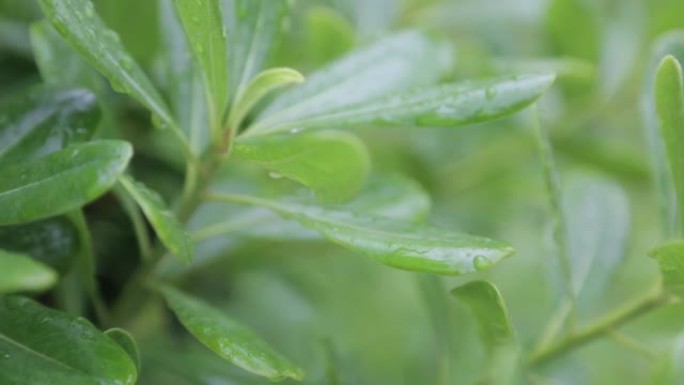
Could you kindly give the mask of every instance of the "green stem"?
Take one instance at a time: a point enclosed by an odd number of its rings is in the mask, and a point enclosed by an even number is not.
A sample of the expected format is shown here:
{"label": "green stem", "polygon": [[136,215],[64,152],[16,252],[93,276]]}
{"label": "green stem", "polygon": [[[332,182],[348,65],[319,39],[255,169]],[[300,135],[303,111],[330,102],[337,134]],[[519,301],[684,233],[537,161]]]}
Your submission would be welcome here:
{"label": "green stem", "polygon": [[152,259],[153,249],[152,244],[145,220],[138,206],[125,190],[119,185],[115,186],[114,193],[121,204],[124,210],[128,215],[134,230],[143,262],[146,262]]}
{"label": "green stem", "polygon": [[671,302],[671,295],[658,290],[655,295],[651,294],[607,316],[606,318],[573,333],[542,350],[532,354],[529,361],[531,365],[536,366],[542,365],[559,357],[611,332],[611,331],[660,307]]}

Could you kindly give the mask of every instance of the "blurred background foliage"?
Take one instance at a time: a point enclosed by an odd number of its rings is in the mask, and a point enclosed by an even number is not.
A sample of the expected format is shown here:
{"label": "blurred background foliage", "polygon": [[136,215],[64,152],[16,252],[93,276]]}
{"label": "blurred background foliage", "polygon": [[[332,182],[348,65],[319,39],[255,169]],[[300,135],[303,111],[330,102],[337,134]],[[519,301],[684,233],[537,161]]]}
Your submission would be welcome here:
{"label": "blurred background foliage", "polygon": [[[586,324],[648,290],[657,278],[657,264],[646,256],[648,250],[669,236],[660,216],[641,101],[647,88],[654,44],[662,34],[684,27],[684,1],[674,0],[292,0],[292,12],[282,25],[284,35],[268,61],[309,73],[357,47],[394,31],[410,28],[425,29],[452,46],[453,62],[444,80],[460,80],[518,71],[557,71],[558,83],[540,103],[543,126],[549,133],[567,198],[573,201],[575,179],[595,178],[608,187],[609,218],[591,218],[591,212],[605,207],[588,207],[589,221],[579,221],[577,252],[618,253],[611,282],[591,294],[593,304],[579,310],[578,325]],[[447,291],[473,277],[434,280],[386,267],[319,241],[288,233],[284,236],[237,235],[203,243],[191,272],[180,277],[189,290],[214,302],[257,330],[278,349],[307,370],[307,384],[470,384],[477,381],[486,361],[471,315]],[[498,285],[509,308],[520,343],[531,349],[558,305],[558,289],[554,277],[550,206],[534,132],[524,114],[505,120],[457,129],[358,130],[371,149],[375,172],[406,175],[418,181],[433,200],[429,223],[509,241],[518,249],[515,256],[481,275]],[[684,344],[679,336],[684,307],[674,304],[631,323],[617,337],[600,339],[536,371],[541,384],[670,384],[665,373],[682,370],[675,357]],[[134,332],[146,356],[142,383],[175,384],[259,384],[265,381],[233,369],[187,337],[171,343],[155,337],[156,325],[172,322],[160,304],[151,305]],[[182,172],[168,143],[151,129],[148,115],[131,100],[106,89],[99,95],[116,108],[100,134],[116,129],[137,146],[134,167],[138,176],[170,198],[178,191]],[[29,39],[29,23],[41,18],[39,7],[30,0],[0,0],[0,95],[4,98],[40,80]],[[161,28],[155,0],[94,0],[97,9],[132,54],[162,87],[166,83],[159,49]],[[139,256],[129,222],[110,196],[88,207],[87,213],[96,242],[102,285],[115,288]],[[626,245],[618,250],[592,249],[590,234],[622,237]],[[288,182],[259,175],[270,188],[289,188]],[[225,172],[255,173],[250,168]],[[645,346],[630,346],[633,338]],[[431,305],[444,313],[436,315]]]}

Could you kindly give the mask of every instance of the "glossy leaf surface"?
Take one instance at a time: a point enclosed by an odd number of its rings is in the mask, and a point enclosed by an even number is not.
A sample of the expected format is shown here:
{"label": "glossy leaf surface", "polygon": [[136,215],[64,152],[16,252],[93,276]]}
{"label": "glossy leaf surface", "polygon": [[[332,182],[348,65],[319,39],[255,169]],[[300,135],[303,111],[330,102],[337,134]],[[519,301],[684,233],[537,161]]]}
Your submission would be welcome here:
{"label": "glossy leaf surface", "polygon": [[95,96],[91,92],[81,89],[62,89],[37,87],[30,90],[21,96],[12,98],[0,106],[0,165],[32,159],[60,150],[69,145],[85,141],[91,137],[100,119],[100,113]]}
{"label": "glossy leaf surface", "polygon": [[28,256],[10,252],[4,250],[0,250],[0,293],[7,293],[23,291],[41,291],[49,288],[57,282],[57,273],[49,267],[28,257]]}
{"label": "glossy leaf surface", "polygon": [[238,140],[233,148],[234,154],[238,159],[257,164],[271,171],[295,180],[312,189],[323,201],[342,201],[352,198],[363,186],[369,172],[370,162],[366,147],[358,138],[351,134],[334,131],[320,131],[309,133],[276,135]]}
{"label": "glossy leaf surface", "polygon": [[159,195],[140,182],[133,180],[131,177],[123,175],[119,179],[121,183],[128,192],[138,204],[147,218],[162,242],[181,262],[188,263],[192,260],[192,245],[188,236],[183,227],[178,221]]}
{"label": "glossy leaf surface", "polygon": [[[132,154],[131,146],[127,142],[112,140],[103,140],[73,146],[32,161],[6,167],[0,170],[0,207],[4,207],[0,215],[0,225],[16,224],[45,218],[68,212],[84,205],[97,198],[109,189],[126,167]],[[46,190],[51,193],[46,195]]]}
{"label": "glossy leaf surface", "polygon": [[303,375],[302,371],[276,352],[252,331],[220,311],[201,301],[193,298],[170,287],[160,289],[170,307],[187,330],[201,342],[217,354],[225,359],[246,370],[273,380],[278,380],[286,378],[301,379]]}
{"label": "glossy leaf surface", "polygon": [[353,251],[369,256],[387,265],[406,270],[448,275],[459,275],[486,269],[513,253],[513,248],[507,243],[462,233],[453,232],[423,225],[406,223],[346,210],[339,210],[292,202],[276,202],[248,196],[232,196],[224,198],[217,196],[212,199],[250,204],[265,207],[272,210],[285,218],[295,220],[305,226],[318,231],[330,241]]}
{"label": "glossy leaf surface", "polygon": [[0,383],[12,384],[53,385],[134,385],[137,375],[135,366],[124,350],[94,327],[90,322],[82,318],[75,318],[66,314],[43,306],[27,298],[12,296],[2,296],[0,300],[0,365]]}
{"label": "glossy leaf surface", "polygon": [[412,91],[404,94],[377,99],[349,105],[319,114],[309,113],[292,120],[281,120],[267,125],[258,123],[252,132],[265,133],[295,129],[299,130],[330,127],[358,127],[375,126],[386,127],[409,126],[458,126],[496,119],[513,113],[526,107],[538,99],[550,86],[554,80],[554,75],[525,75],[511,78],[504,78],[473,82],[456,83]]}

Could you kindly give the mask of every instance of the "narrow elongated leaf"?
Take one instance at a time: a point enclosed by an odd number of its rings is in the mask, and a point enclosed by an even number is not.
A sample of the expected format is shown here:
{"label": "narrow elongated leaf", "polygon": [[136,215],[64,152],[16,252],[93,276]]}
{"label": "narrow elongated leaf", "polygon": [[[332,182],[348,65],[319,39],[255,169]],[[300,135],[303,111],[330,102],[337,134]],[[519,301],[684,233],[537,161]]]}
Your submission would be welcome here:
{"label": "narrow elongated leaf", "polygon": [[230,63],[231,95],[234,95],[246,86],[253,77],[262,70],[268,54],[281,28],[283,19],[286,15],[288,4],[287,0],[220,0],[222,4],[223,18],[228,30],[228,49],[231,54],[229,58]]}
{"label": "narrow elongated leaf", "polygon": [[492,353],[497,347],[510,343],[514,336],[509,316],[504,302],[497,288],[491,283],[487,281],[473,281],[452,290],[452,294],[469,308],[477,321],[481,337],[486,349]]}
{"label": "narrow elongated leaf", "polygon": [[684,241],[674,241],[660,246],[651,251],[650,255],[658,261],[663,279],[664,287],[680,297],[684,296]]}
{"label": "narrow elongated leaf", "polygon": [[192,245],[188,236],[183,227],[174,216],[158,194],[148,188],[143,184],[134,180],[130,176],[122,175],[119,179],[121,183],[128,192],[138,204],[154,229],[162,242],[181,262],[188,263],[192,260]]}
{"label": "narrow elongated leaf", "polygon": [[175,0],[179,17],[184,27],[190,48],[203,75],[206,91],[208,95],[208,103],[210,112],[215,119],[220,119],[227,104],[229,82],[228,55],[225,39],[225,34],[220,6],[220,0]]}
{"label": "narrow elongated leaf", "polygon": [[166,126],[171,127],[179,138],[183,137],[168,108],[161,96],[138,64],[131,57],[122,45],[118,36],[115,32],[108,28],[96,13],[91,0],[40,0],[39,2],[47,18],[61,35],[94,67],[109,80],[115,90],[129,95],[144,105]]}
{"label": "narrow elongated leaf", "polygon": [[41,263],[34,260],[27,256],[2,250],[0,250],[0,293],[7,293],[23,291],[41,291],[49,288],[57,282],[57,273],[49,267]]}
{"label": "narrow elongated leaf", "polygon": [[110,338],[118,344],[128,354],[132,361],[136,366],[137,371],[140,372],[141,365],[140,354],[139,349],[135,340],[131,334],[125,330],[120,328],[113,328],[105,331],[105,335]]}
{"label": "narrow elongated leaf", "polygon": [[333,131],[321,131],[311,133],[276,135],[264,137],[248,138],[236,142],[233,150],[236,158],[261,165],[271,171],[300,182],[314,191],[324,201],[343,201],[349,199],[359,192],[365,181],[369,171],[369,157],[365,145],[356,137],[348,133]]}
{"label": "narrow elongated leaf", "polygon": [[217,201],[237,202],[265,207],[272,210],[285,218],[294,220],[307,227],[318,231],[330,241],[353,251],[369,256],[387,265],[406,270],[448,275],[459,275],[486,269],[513,253],[512,247],[504,242],[474,236],[421,225],[411,224],[363,214],[292,202],[277,202],[249,196],[219,196],[210,196]]}
{"label": "narrow elongated leaf", "polygon": [[88,91],[81,89],[60,89],[37,87],[0,105],[0,165],[36,158],[62,149],[68,145],[88,140],[92,136],[100,117],[100,113],[95,96]]}
{"label": "narrow elongated leaf", "polygon": [[303,82],[305,78],[298,72],[289,68],[273,68],[260,73],[249,82],[237,95],[230,113],[228,127],[232,129],[237,130],[240,124],[254,106],[263,98],[271,92],[282,87]]}
{"label": "narrow elongated leaf", "polygon": [[667,56],[662,61],[656,73],[655,86],[655,105],[660,125],[661,133],[664,143],[674,188],[677,198],[677,202],[680,224],[684,224],[684,80],[680,63],[672,56]]}
{"label": "narrow elongated leaf", "polygon": [[0,383],[6,384],[103,385],[135,385],[137,374],[135,366],[123,349],[99,331],[88,321],[83,318],[75,318],[61,312],[44,307],[29,299],[15,296],[1,296],[0,301],[0,367]]}
{"label": "narrow elongated leaf", "polygon": [[[280,95],[263,113],[258,121],[259,130],[274,126],[281,122],[300,120],[305,117],[316,116],[350,105],[358,104],[409,89],[435,83],[446,69],[451,66],[449,48],[435,42],[423,34],[415,31],[408,31],[381,40],[369,46],[362,48],[318,71],[307,76],[307,82],[302,85]],[[429,61],[423,59],[427,57],[434,59]]]}
{"label": "narrow elongated leaf", "polygon": [[97,198],[109,189],[126,167],[132,154],[131,146],[127,142],[112,140],[103,140],[73,146],[32,161],[0,169],[0,225],[12,224],[32,221],[65,213],[78,208]]}
{"label": "narrow elongated leaf", "polygon": [[483,81],[457,83],[413,91],[408,93],[349,105],[321,114],[311,114],[301,115],[296,119],[275,121],[266,125],[258,123],[251,133],[267,133],[295,129],[299,130],[330,127],[354,127],[377,126],[389,127],[404,126],[458,126],[496,119],[516,112],[526,107],[538,99],[550,86],[554,80],[554,75],[527,75],[510,78],[502,78]]}
{"label": "narrow elongated leaf", "polygon": [[252,331],[213,307],[167,286],[160,289],[169,306],[187,330],[201,342],[221,357],[246,370],[273,380],[278,380],[286,378],[301,379],[303,375],[302,371],[276,352]]}
{"label": "narrow elongated leaf", "polygon": [[571,285],[579,307],[586,307],[596,303],[601,297],[625,256],[625,250],[629,233],[629,204],[625,195],[620,187],[608,181],[594,177],[576,176],[567,180],[563,196],[568,246],[568,253],[571,271]]}

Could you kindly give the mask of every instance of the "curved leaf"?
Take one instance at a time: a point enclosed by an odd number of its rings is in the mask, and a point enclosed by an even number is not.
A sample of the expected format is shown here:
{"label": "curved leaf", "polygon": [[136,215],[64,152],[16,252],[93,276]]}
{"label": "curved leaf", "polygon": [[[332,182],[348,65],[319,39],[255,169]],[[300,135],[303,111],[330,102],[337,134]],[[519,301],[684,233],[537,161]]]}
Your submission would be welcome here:
{"label": "curved leaf", "polygon": [[2,296],[0,302],[0,383],[6,384],[57,385],[134,385],[137,375],[135,366],[124,350],[100,332],[88,321],[83,318],[75,318],[61,312],[44,307],[27,298],[11,296]]}
{"label": "curved leaf", "polygon": [[100,119],[100,113],[95,96],[89,91],[81,89],[56,89],[37,87],[20,96],[12,98],[0,106],[0,165],[39,157],[60,150],[68,145],[85,141],[91,137]]}
{"label": "curved leaf", "polygon": [[684,79],[681,64],[672,56],[666,56],[657,69],[655,81],[655,105],[660,125],[662,139],[664,143],[675,192],[677,198],[680,226],[684,226]]}
{"label": "curved leaf", "polygon": [[103,140],[73,146],[32,161],[0,169],[0,211],[0,225],[12,224],[42,219],[71,211],[88,203],[103,194],[115,183],[118,176],[125,169],[132,154],[131,146],[127,142],[112,140]]}
{"label": "curved leaf", "polygon": [[209,195],[210,200],[250,204],[267,208],[287,219],[291,219],[319,232],[330,241],[353,251],[369,256],[387,265],[406,270],[448,275],[459,275],[486,269],[513,253],[513,249],[508,243],[416,224],[404,223],[380,217],[375,217],[364,214],[292,202],[277,202],[249,196],[237,195]]}
{"label": "curved leaf", "polygon": [[276,352],[256,335],[255,333],[218,310],[171,287],[166,286],[160,289],[169,306],[187,330],[201,342],[221,357],[246,370],[273,380],[288,378],[299,380],[303,377],[302,371]]}
{"label": "curved leaf", "polygon": [[350,199],[359,192],[367,177],[370,166],[369,156],[365,145],[354,135],[336,131],[321,131],[291,135],[277,135],[265,137],[246,138],[235,143],[233,150],[236,157],[245,161],[257,164],[271,171],[295,180],[312,189],[324,201],[342,201]]}
{"label": "curved leaf", "polygon": [[526,107],[535,101],[548,89],[555,79],[555,75],[524,75],[510,78],[500,78],[483,81],[456,83],[412,91],[404,94],[349,105],[321,114],[311,114],[301,115],[296,119],[273,122],[267,125],[258,122],[250,132],[261,134],[294,129],[299,130],[330,127],[354,127],[377,126],[387,127],[406,126],[458,126],[496,119],[516,112]]}
{"label": "curved leaf", "polygon": [[122,175],[119,179],[121,183],[128,192],[138,204],[154,229],[162,242],[181,262],[188,263],[192,260],[192,244],[188,236],[183,227],[169,210],[160,196],[140,182],[133,180],[130,176]]}
{"label": "curved leaf", "polygon": [[105,335],[114,341],[128,354],[132,361],[136,366],[137,371],[140,372],[141,365],[140,354],[139,349],[135,340],[131,334],[127,331],[123,329],[119,328],[112,328],[105,331]]}
{"label": "curved leaf", "polygon": [[0,293],[7,293],[23,291],[42,291],[51,287],[57,282],[57,273],[51,268],[24,255],[9,252],[0,249]]}

